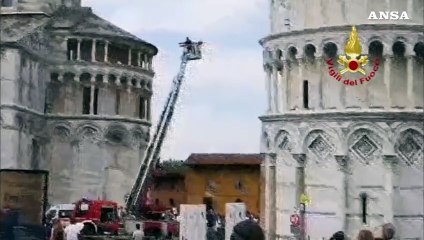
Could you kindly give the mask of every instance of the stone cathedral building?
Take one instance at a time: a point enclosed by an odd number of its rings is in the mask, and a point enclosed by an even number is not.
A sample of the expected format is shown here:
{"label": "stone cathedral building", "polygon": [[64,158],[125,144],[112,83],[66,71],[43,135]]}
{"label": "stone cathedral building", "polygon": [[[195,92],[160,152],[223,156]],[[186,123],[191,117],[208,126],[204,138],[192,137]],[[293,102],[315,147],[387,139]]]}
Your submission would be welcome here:
{"label": "stone cathedral building", "polygon": [[[299,198],[303,192],[310,197],[311,203],[306,207],[305,230],[310,239],[327,239],[336,231],[344,231],[353,239],[360,229],[373,229],[389,221],[396,226],[398,239],[423,239],[423,146],[424,29],[423,24],[424,0],[360,0],[356,1],[342,0],[270,0],[271,33],[260,41],[264,49],[264,66],[268,96],[268,111],[261,118],[263,127],[261,152],[268,153],[262,169],[264,183],[262,214],[262,221],[266,230],[268,239],[286,239],[292,236],[290,225],[290,216],[299,205]],[[326,59],[333,59],[336,68],[338,56],[344,54],[345,46],[353,25],[356,26],[363,54],[368,56],[370,62],[362,68],[369,74],[377,60],[381,61],[378,70],[370,81],[354,86],[347,86],[330,75]],[[398,20],[367,20],[371,11],[406,11],[410,19]],[[346,73],[345,78],[361,78],[361,73]]]}
{"label": "stone cathedral building", "polygon": [[150,103],[153,77],[152,58],[158,53],[156,47],[115,26],[94,14],[90,8],[82,7],[80,0],[1,0],[1,155],[0,168],[5,169],[44,169],[50,171],[49,199],[51,203],[70,203],[82,197],[108,199],[123,203],[125,195],[129,192],[139,168],[140,162],[149,139],[150,119]]}

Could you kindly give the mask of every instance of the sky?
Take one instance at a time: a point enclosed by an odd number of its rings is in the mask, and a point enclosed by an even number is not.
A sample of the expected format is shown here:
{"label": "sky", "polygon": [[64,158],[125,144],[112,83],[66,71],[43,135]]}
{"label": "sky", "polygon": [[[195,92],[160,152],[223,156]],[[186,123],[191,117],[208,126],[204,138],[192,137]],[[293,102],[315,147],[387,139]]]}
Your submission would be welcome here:
{"label": "sky", "polygon": [[160,51],[154,59],[154,69],[156,73],[153,85],[152,114],[153,125],[157,122],[166,97],[170,90],[172,80],[179,70],[180,59],[182,51],[177,45],[188,36],[193,40],[201,40],[205,42],[202,60],[190,63],[170,128],[161,153],[161,159],[171,159],[184,160],[192,153],[258,153],[259,149],[261,124],[258,117],[264,113],[266,105],[265,78],[262,65],[262,48],[257,41],[269,33],[268,7],[267,0],[162,0],[158,1],[144,0],[83,0],[81,5],[91,7],[96,14],[144,40],[154,44]]}

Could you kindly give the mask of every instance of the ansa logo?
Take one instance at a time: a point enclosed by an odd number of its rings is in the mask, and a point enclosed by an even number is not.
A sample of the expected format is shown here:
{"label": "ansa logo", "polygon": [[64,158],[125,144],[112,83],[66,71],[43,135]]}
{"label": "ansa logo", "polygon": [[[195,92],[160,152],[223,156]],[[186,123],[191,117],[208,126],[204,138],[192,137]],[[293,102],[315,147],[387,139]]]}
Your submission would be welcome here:
{"label": "ansa logo", "polygon": [[[349,39],[345,47],[345,55],[340,55],[337,62],[342,68],[341,70],[336,70],[332,58],[327,59],[326,62],[328,66],[329,74],[332,77],[346,85],[354,86],[359,84],[363,84],[370,81],[375,75],[379,67],[380,61],[378,58],[373,61],[374,62],[372,70],[367,76],[367,72],[362,68],[368,64],[368,57],[361,54],[362,50],[358,35],[358,34],[354,25],[350,34]],[[344,73],[353,73],[348,75],[351,77],[356,77],[353,79],[343,78]],[[363,75],[363,78],[358,76]]]}

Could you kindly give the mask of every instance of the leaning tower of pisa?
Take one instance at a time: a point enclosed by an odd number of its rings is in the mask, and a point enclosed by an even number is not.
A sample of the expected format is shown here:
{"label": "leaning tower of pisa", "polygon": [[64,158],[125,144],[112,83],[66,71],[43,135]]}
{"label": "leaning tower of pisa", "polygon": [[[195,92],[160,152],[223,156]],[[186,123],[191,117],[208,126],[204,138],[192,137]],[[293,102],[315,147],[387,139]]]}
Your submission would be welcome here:
{"label": "leaning tower of pisa", "polygon": [[[264,181],[263,192],[262,221],[268,239],[284,239],[292,237],[297,229],[291,228],[290,217],[299,206],[301,194],[308,195],[311,201],[306,207],[303,222],[305,236],[314,239],[328,238],[336,231],[343,231],[353,239],[360,229],[374,229],[388,222],[395,224],[397,237],[403,239],[423,239],[423,115],[424,49],[423,20],[424,0],[356,0],[270,0],[271,33],[260,41],[264,49],[264,67],[268,97],[268,109],[261,118],[263,128],[261,151],[267,153],[262,168]],[[379,11],[391,11],[406,12],[408,19],[367,19],[373,10],[379,18]],[[353,55],[353,46],[361,55]]]}
{"label": "leaning tower of pisa", "polygon": [[150,137],[152,88],[154,75],[153,58],[159,51],[155,46],[129,33],[96,15],[91,8],[81,6],[81,0],[30,0],[24,1],[6,0],[1,2],[1,57],[0,148],[1,152],[0,169],[41,169],[49,171],[49,202],[53,204],[74,202],[82,197],[112,200],[122,204],[125,200],[125,195],[129,193],[135,179]]}

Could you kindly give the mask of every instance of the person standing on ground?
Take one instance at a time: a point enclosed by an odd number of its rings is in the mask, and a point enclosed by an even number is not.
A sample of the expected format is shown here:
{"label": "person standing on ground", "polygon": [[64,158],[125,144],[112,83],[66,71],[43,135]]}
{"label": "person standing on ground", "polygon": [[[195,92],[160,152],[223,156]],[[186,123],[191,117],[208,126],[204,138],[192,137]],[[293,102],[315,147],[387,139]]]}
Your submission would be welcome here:
{"label": "person standing on ground", "polygon": [[53,226],[51,231],[50,240],[65,240],[65,234],[64,229],[59,219],[57,218],[53,220]]}
{"label": "person standing on ground", "polygon": [[234,226],[232,235],[230,236],[230,240],[265,240],[265,236],[263,231],[261,227],[255,222],[251,220],[245,220],[241,222]]}
{"label": "person standing on ground", "polygon": [[81,226],[81,224],[77,224],[75,219],[73,218],[71,218],[70,221],[70,225],[65,228],[64,233],[65,231],[66,240],[79,240],[79,235],[81,230],[84,225]]}
{"label": "person standing on ground", "polygon": [[136,230],[134,231],[132,236],[132,240],[143,240],[144,236],[144,232],[141,229],[141,227],[139,223],[138,223],[134,226],[136,226]]}
{"label": "person standing on ground", "polygon": [[375,238],[377,240],[390,240],[394,238],[395,233],[395,229],[394,225],[390,223],[385,223],[381,228],[381,230],[375,235],[380,236]]}
{"label": "person standing on ground", "polygon": [[334,233],[332,237],[331,236],[330,240],[345,240],[345,235],[343,231],[339,231],[335,233]]}
{"label": "person standing on ground", "polygon": [[358,238],[356,239],[361,240],[374,240],[374,237],[372,232],[368,230],[361,230],[358,235]]}

